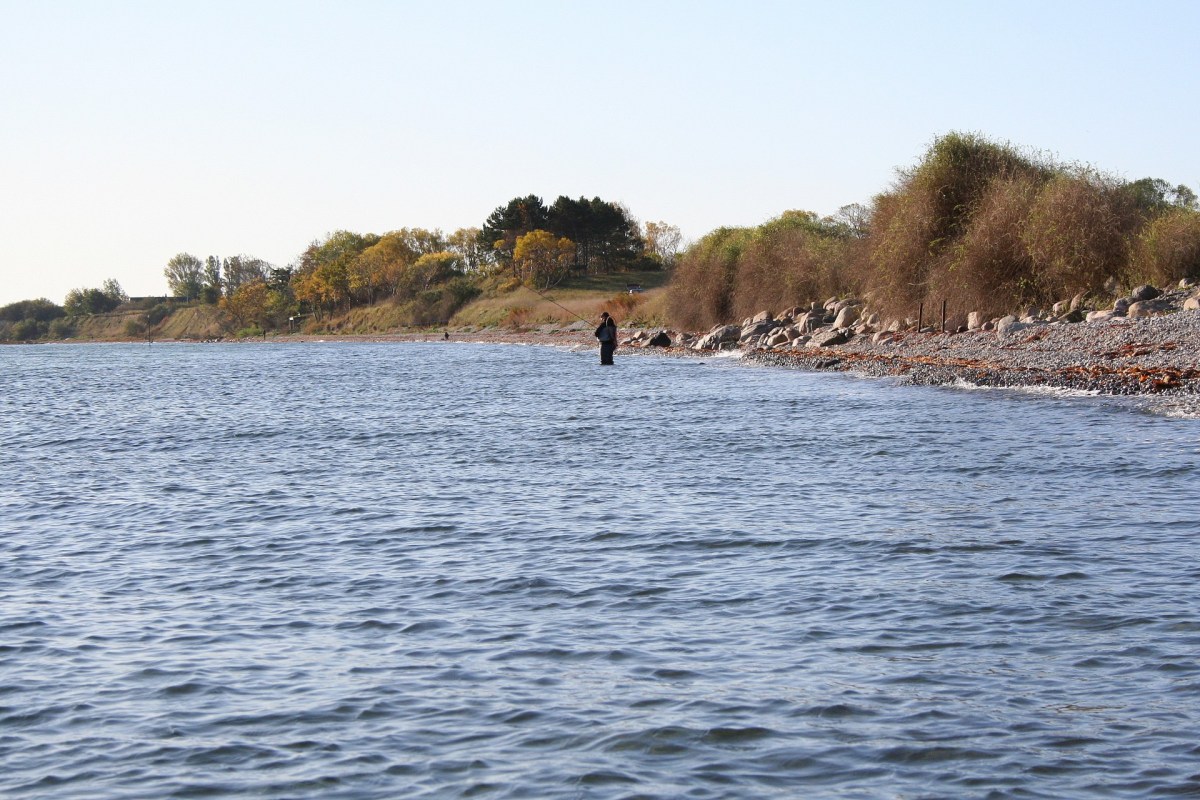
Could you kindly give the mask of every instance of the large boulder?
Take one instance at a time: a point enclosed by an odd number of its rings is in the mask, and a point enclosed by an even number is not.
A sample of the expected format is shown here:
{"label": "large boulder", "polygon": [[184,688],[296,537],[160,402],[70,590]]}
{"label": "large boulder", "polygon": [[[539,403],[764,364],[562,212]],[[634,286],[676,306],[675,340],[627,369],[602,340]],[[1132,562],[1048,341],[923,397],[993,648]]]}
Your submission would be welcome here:
{"label": "large boulder", "polygon": [[967,326],[968,330],[977,330],[981,328],[986,320],[985,320],[980,312],[976,311],[971,311],[967,317]]}
{"label": "large boulder", "polygon": [[799,316],[795,321],[795,325],[803,332],[810,332],[823,325],[824,311],[810,311]]}
{"label": "large boulder", "polygon": [[1163,300],[1151,299],[1133,302],[1128,308],[1125,315],[1130,318],[1137,318],[1155,316],[1167,312],[1170,308],[1170,303]]}
{"label": "large boulder", "polygon": [[1131,294],[1131,298],[1135,303],[1143,301],[1152,300],[1160,296],[1162,292],[1154,286],[1146,284],[1136,287]]}
{"label": "large boulder", "polygon": [[714,328],[693,344],[692,348],[696,350],[721,350],[727,345],[733,345],[737,343],[741,335],[742,330],[741,326],[733,325],[721,325]]}
{"label": "large boulder", "polygon": [[1073,311],[1079,309],[1086,308],[1087,297],[1085,293],[1082,292],[1075,295],[1070,302],[1069,310]]}
{"label": "large boulder", "polygon": [[805,345],[810,348],[827,347],[842,344],[848,341],[851,335],[850,330],[839,328],[817,331]]}
{"label": "large boulder", "polygon": [[649,347],[670,347],[672,343],[670,335],[665,331],[659,331],[649,338],[645,345]]}
{"label": "large boulder", "polygon": [[1200,297],[1196,296],[1193,296],[1186,299],[1183,304],[1183,310],[1200,310]]}
{"label": "large boulder", "polygon": [[744,342],[764,335],[773,331],[777,328],[781,327],[781,323],[770,318],[767,318],[742,327],[739,339]]}
{"label": "large boulder", "polygon": [[769,334],[766,338],[765,346],[774,347],[781,345],[789,344],[791,340],[786,329],[781,329]]}
{"label": "large boulder", "polygon": [[859,318],[859,307],[852,305],[846,305],[839,310],[833,324],[835,328],[850,328]]}
{"label": "large boulder", "polygon": [[1029,323],[1020,322],[1014,315],[1007,315],[999,320],[996,324],[996,330],[998,334],[1003,335],[1014,333],[1027,327],[1029,327]]}

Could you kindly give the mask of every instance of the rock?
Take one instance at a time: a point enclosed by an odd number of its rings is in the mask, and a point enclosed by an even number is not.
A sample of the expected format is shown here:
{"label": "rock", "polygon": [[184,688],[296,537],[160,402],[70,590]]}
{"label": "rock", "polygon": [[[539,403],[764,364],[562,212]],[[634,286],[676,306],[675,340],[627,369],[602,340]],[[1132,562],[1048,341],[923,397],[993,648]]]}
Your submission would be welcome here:
{"label": "rock", "polygon": [[1153,286],[1148,284],[1136,287],[1131,294],[1131,298],[1134,302],[1138,302],[1152,300],[1160,296],[1162,292]]}
{"label": "rock", "polygon": [[897,338],[895,332],[883,331],[875,333],[872,337],[872,342],[876,344],[884,344],[892,342]]}
{"label": "rock", "polygon": [[736,343],[741,335],[742,327],[735,325],[717,326],[691,346],[696,350],[720,350],[724,346]]}
{"label": "rock", "polygon": [[788,336],[786,330],[777,330],[766,337],[765,345],[769,347],[775,347],[780,345],[789,344],[791,340]]}
{"label": "rock", "polygon": [[803,334],[793,341],[791,345],[793,349],[803,349],[811,338],[808,334]]}
{"label": "rock", "polygon": [[1053,304],[1052,312],[1055,317],[1060,317],[1069,310],[1070,306],[1069,301],[1060,301]]}
{"label": "rock", "polygon": [[880,324],[880,317],[878,313],[870,313],[865,320],[865,324],[869,327],[875,329],[879,328]]}
{"label": "rock", "polygon": [[1069,310],[1073,311],[1079,309],[1084,308],[1086,303],[1086,293],[1081,292],[1074,296],[1070,302]]}
{"label": "rock", "polygon": [[655,334],[646,342],[646,346],[651,347],[670,347],[672,343],[671,337],[664,331],[660,331]]}
{"label": "rock", "polygon": [[981,313],[977,311],[971,311],[967,317],[967,328],[970,330],[977,330],[983,327],[984,321]]}
{"label": "rock", "polygon": [[1085,317],[1085,313],[1082,309],[1076,308],[1068,311],[1060,317],[1058,321],[1066,323],[1078,323],[1084,321]]}
{"label": "rock", "polygon": [[1119,298],[1114,303],[1112,310],[1117,315],[1124,315],[1126,312],[1131,302],[1129,298]]}
{"label": "rock", "polygon": [[1184,301],[1183,308],[1185,310],[1200,310],[1200,297],[1194,296],[1188,298]]}
{"label": "rock", "polygon": [[1188,289],[1193,287],[1196,285],[1196,281],[1186,277],[1180,280],[1178,284],[1178,289]]}
{"label": "rock", "polygon": [[1135,302],[1128,307],[1126,315],[1131,318],[1137,318],[1155,316],[1164,313],[1169,310],[1170,304],[1162,300],[1149,299]]}
{"label": "rock", "polygon": [[1086,321],[1090,322],[1107,320],[1119,316],[1114,310],[1109,309],[1107,310],[1099,310],[1091,311],[1086,314]]}
{"label": "rock", "polygon": [[787,321],[793,321],[805,312],[798,307],[793,307],[786,310],[780,315],[780,319]]}
{"label": "rock", "polygon": [[755,315],[750,321],[753,324],[774,320],[772,312],[764,310]]}
{"label": "rock", "polygon": [[859,316],[859,310],[857,306],[844,306],[838,313],[833,323],[835,328],[848,328],[858,320]]}
{"label": "rock", "polygon": [[832,297],[827,299],[824,304],[819,307],[827,312],[833,312],[834,308],[838,304],[838,300],[836,297]]}
{"label": "rock", "polygon": [[803,314],[795,321],[796,326],[803,332],[809,332],[822,325],[823,316],[823,312],[817,312],[811,311]]}
{"label": "rock", "polygon": [[746,326],[742,327],[739,339],[743,341],[759,337],[772,331],[781,326],[781,324],[772,318],[757,321]]}
{"label": "rock", "polygon": [[1001,335],[1005,335],[1016,332],[1028,327],[1031,324],[1020,321],[1013,315],[1007,315],[999,320],[996,326],[997,333]]}
{"label": "rock", "polygon": [[834,328],[826,330],[819,331],[812,336],[807,343],[807,347],[811,348],[835,346],[847,342],[850,337],[850,332],[845,329]]}
{"label": "rock", "polygon": [[989,332],[995,330],[997,324],[993,321],[988,321],[981,326],[981,330]]}

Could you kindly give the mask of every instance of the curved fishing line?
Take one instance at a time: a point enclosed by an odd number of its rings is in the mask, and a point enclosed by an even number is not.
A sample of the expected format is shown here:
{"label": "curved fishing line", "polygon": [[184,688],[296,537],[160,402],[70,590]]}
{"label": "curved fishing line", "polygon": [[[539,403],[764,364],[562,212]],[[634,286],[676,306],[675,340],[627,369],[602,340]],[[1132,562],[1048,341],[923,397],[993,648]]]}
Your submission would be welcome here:
{"label": "curved fishing line", "polygon": [[541,292],[521,282],[521,286],[533,292],[543,299],[555,305],[580,320],[590,325],[592,321],[585,318],[573,311],[567,308]]}

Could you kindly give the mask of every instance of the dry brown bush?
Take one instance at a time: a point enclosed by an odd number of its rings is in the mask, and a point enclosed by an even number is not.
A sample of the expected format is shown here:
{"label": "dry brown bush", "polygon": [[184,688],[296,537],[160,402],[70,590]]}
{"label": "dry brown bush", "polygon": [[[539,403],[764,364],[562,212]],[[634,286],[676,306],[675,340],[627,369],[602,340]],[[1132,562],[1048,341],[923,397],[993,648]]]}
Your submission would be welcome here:
{"label": "dry brown bush", "polygon": [[815,215],[804,212],[789,212],[781,217],[757,228],[739,259],[734,284],[733,318],[751,316],[762,310],[777,312],[790,307],[843,294],[851,289],[845,270],[848,250],[854,240],[827,229]]}
{"label": "dry brown bush", "polygon": [[1144,281],[1159,286],[1164,286],[1184,278],[1200,279],[1200,212],[1180,208],[1171,211],[1151,221],[1142,231],[1135,244],[1134,267],[1134,279],[1138,282]]}
{"label": "dry brown bush", "polygon": [[942,296],[957,313],[978,311],[990,316],[1006,313],[1016,305],[1039,302],[1032,262],[1022,239],[1023,228],[1038,191],[1038,180],[1029,174],[995,179],[984,193],[972,218],[971,225],[949,253],[930,289],[932,294]]}
{"label": "dry brown bush", "polygon": [[1031,208],[1022,237],[1033,264],[1040,290],[1046,296],[1068,297],[1078,292],[1100,290],[1109,278],[1124,279],[1129,261],[1128,239],[1142,220],[1142,216],[1126,195],[1104,178],[1091,174],[1064,174],[1056,176],[1043,187]]}
{"label": "dry brown bush", "polygon": [[680,328],[697,330],[707,328],[730,319],[733,306],[733,288],[738,259],[749,237],[749,230],[740,228],[720,228],[706,236],[693,246],[679,259],[672,278],[668,311],[672,323]]}

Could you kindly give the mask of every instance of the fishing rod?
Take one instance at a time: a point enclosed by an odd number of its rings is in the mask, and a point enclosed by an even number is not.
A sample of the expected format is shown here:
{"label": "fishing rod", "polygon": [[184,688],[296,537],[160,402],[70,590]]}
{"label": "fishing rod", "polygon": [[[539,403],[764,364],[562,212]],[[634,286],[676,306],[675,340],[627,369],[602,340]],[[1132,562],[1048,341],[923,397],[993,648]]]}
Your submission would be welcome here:
{"label": "fishing rod", "polygon": [[521,286],[528,289],[536,294],[543,299],[557,306],[585,323],[591,324],[593,320],[589,320],[581,316],[575,312],[567,308],[541,292],[522,282]]}

